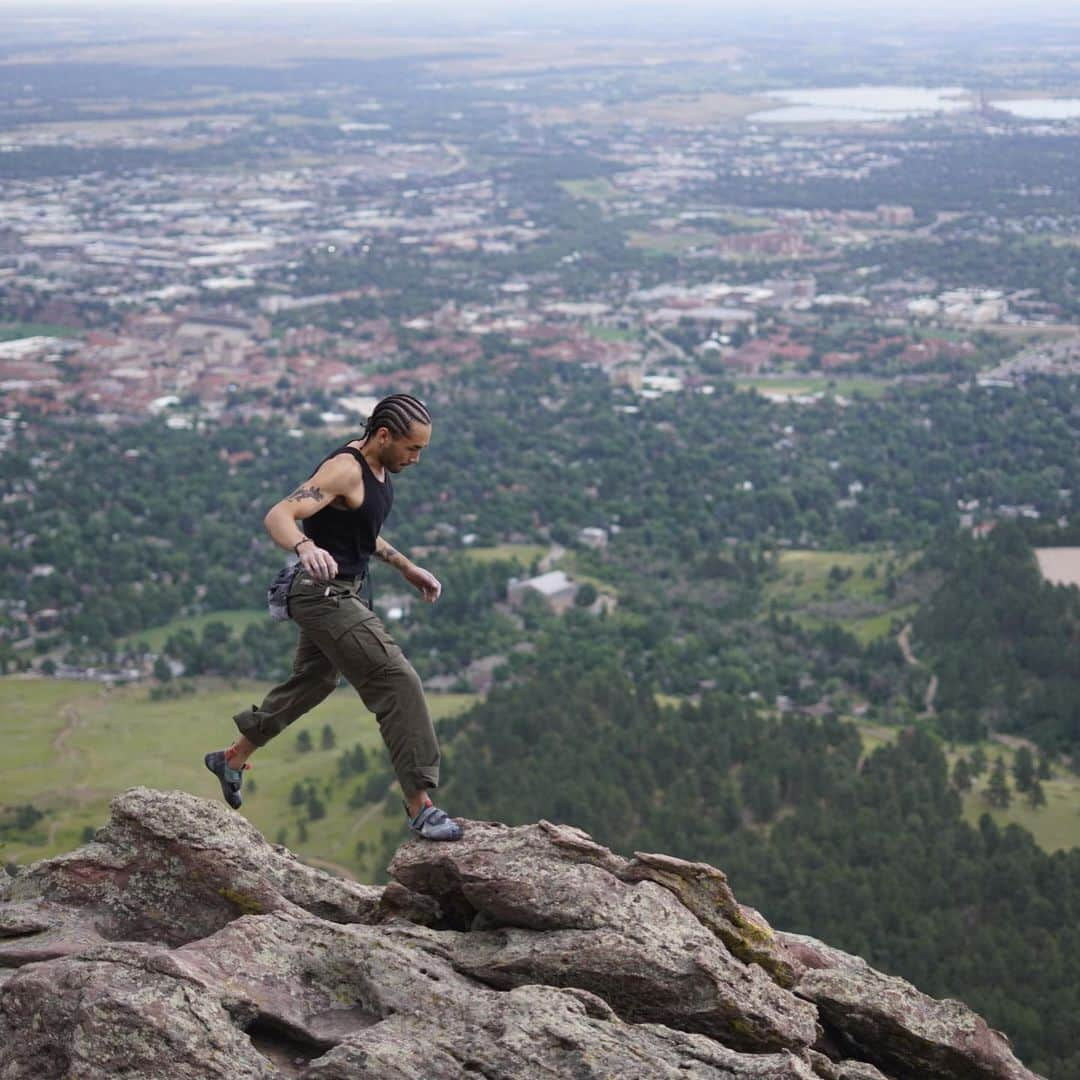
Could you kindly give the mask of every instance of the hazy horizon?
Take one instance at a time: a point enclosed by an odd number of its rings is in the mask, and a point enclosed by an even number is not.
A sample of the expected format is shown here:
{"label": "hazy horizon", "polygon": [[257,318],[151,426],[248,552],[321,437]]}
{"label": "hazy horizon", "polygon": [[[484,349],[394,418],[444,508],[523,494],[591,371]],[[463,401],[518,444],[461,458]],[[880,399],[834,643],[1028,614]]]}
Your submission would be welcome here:
{"label": "hazy horizon", "polygon": [[750,20],[782,16],[812,22],[848,17],[854,24],[871,28],[876,24],[917,24],[977,16],[983,29],[987,18],[1011,24],[1026,23],[1045,17],[1063,18],[1080,23],[1076,5],[1068,0],[1038,0],[1021,8],[1008,0],[915,0],[870,10],[856,0],[827,0],[811,3],[806,0],[764,0],[760,3],[738,0],[720,5],[695,2],[660,4],[652,0],[631,0],[627,3],[603,0],[583,12],[580,6],[559,0],[511,12],[493,0],[477,0],[451,8],[428,0],[361,0],[360,4],[333,0],[301,5],[292,0],[235,0],[227,13],[215,5],[195,1],[183,8],[140,0],[65,0],[59,3],[0,3],[0,16],[41,23],[66,18],[106,20],[112,16],[153,15],[169,19],[170,24],[203,19],[220,20],[257,10],[290,20],[318,21],[326,17],[354,19],[377,16],[379,23],[396,23],[424,16],[440,24],[471,24],[480,19],[494,27],[565,23],[568,29],[616,20],[622,30],[632,30],[636,24],[657,22],[669,32],[676,32],[678,23],[722,22],[727,19]]}

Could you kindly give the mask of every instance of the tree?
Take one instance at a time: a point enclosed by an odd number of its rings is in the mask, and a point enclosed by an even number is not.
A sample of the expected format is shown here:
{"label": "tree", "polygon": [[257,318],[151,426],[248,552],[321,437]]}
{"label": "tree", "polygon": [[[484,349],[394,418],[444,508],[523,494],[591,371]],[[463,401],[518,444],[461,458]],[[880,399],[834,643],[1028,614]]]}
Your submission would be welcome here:
{"label": "tree", "polygon": [[973,776],[981,776],[986,770],[988,766],[988,758],[982,746],[976,746],[971,756],[970,768]]}
{"label": "tree", "polygon": [[295,783],[290,794],[290,805],[295,806],[300,806],[306,801],[306,794],[304,789],[300,783]]}
{"label": "tree", "polygon": [[1030,805],[1034,810],[1045,806],[1047,802],[1044,790],[1040,781],[1037,778],[1032,784],[1028,792],[1028,800]]}
{"label": "tree", "polygon": [[155,679],[162,683],[168,683],[172,678],[172,671],[168,662],[164,656],[158,655],[155,659],[153,667],[153,672]]}
{"label": "tree", "polygon": [[1035,781],[1035,765],[1034,758],[1029,748],[1022,746],[1017,753],[1013,765],[1013,774],[1017,790],[1021,792],[1026,792],[1030,791]]}
{"label": "tree", "polygon": [[595,586],[590,583],[586,582],[577,589],[574,600],[575,604],[580,607],[588,607],[595,603],[598,596],[598,591]]}
{"label": "tree", "polygon": [[310,792],[307,801],[307,811],[309,820],[314,821],[324,818],[326,815],[326,809],[325,805],[317,796],[314,792]]}
{"label": "tree", "polygon": [[962,757],[957,760],[953,770],[953,783],[959,792],[967,792],[973,787],[973,778],[970,767],[966,758]]}
{"label": "tree", "polygon": [[368,770],[369,764],[368,756],[362,744],[357,743],[353,748],[342,753],[338,760],[338,774],[343,779],[353,774],[363,774]]}
{"label": "tree", "polygon": [[307,730],[303,730],[297,735],[296,748],[299,753],[308,753],[314,748],[310,734]]}
{"label": "tree", "polygon": [[1007,808],[1011,802],[1011,793],[1008,783],[1005,763],[1003,757],[997,757],[988,786],[983,791],[984,796],[991,805],[1000,809]]}
{"label": "tree", "polygon": [[336,746],[336,741],[333,729],[329,724],[325,724],[322,730],[320,744],[322,750],[331,750]]}

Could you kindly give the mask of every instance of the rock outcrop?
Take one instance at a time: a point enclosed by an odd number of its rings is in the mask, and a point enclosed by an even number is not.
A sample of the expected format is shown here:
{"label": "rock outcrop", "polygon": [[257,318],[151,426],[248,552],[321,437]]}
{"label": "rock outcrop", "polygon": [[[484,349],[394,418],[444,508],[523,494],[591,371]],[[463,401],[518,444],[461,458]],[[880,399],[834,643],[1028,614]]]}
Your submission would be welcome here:
{"label": "rock outcrop", "polygon": [[738,904],[719,869],[659,855],[617,856],[577,829],[545,823],[515,828],[473,821],[458,844],[405,841],[389,867],[393,881],[384,889],[343,881],[308,867],[225,807],[181,793],[135,788],[116,797],[108,825],[85,848],[32,866],[0,885],[0,1080],[131,1077],[192,1080],[295,1077],[460,1080],[556,1077],[727,1078],[854,1080],[1038,1080],[1013,1055],[1005,1039],[959,1002],[931,1000],[909,984],[812,939],[774,932],[759,914]]}

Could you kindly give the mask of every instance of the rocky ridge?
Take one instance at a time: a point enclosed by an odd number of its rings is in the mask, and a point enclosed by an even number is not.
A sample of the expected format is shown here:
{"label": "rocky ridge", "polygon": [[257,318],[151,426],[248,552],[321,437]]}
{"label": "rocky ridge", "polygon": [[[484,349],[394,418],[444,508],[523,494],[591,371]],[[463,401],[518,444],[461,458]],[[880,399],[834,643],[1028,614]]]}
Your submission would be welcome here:
{"label": "rocky ridge", "polygon": [[959,1002],[929,998],[905,981],[877,972],[865,962],[810,938],[774,931],[760,914],[738,903],[719,869],[662,855],[618,856],[572,826],[466,822],[466,837],[455,845],[408,840],[397,850],[386,889],[343,881],[307,866],[227,808],[183,793],[134,788],[115,797],[109,823],[83,849],[33,865],[0,884],[0,1080],[126,1077],[192,1080],[300,1077],[452,1080],[566,1078],[758,1078],[762,1080],[1039,1080],[1012,1055],[1007,1039]]}

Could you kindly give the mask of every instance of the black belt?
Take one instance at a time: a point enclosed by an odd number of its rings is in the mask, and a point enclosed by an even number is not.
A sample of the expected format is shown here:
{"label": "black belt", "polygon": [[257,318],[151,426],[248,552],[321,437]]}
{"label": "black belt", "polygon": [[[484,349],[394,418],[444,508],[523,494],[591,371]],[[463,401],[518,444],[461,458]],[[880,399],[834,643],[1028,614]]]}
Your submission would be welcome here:
{"label": "black belt", "polygon": [[363,581],[366,575],[362,573],[357,575],[339,574],[335,575],[332,580],[353,584],[358,581]]}

